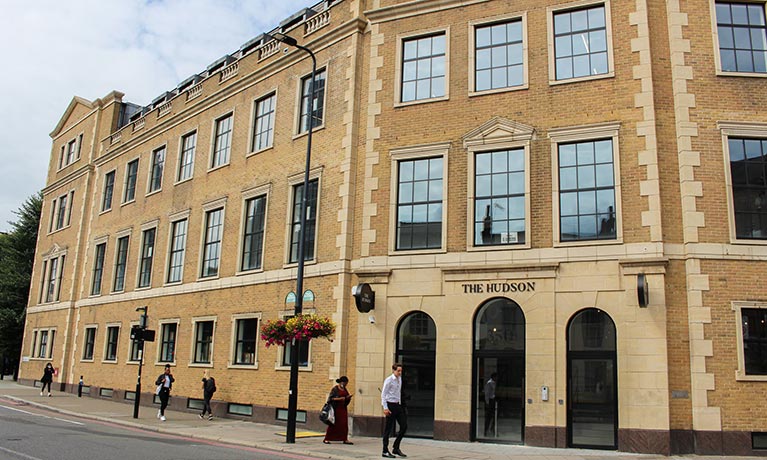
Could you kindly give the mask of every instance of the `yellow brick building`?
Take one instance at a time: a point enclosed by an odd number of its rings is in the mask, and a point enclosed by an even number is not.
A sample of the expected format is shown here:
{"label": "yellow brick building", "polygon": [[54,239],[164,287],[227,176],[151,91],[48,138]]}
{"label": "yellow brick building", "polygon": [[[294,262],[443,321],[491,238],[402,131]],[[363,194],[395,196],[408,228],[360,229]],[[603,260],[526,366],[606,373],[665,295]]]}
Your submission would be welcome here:
{"label": "yellow brick building", "polygon": [[[289,365],[282,347],[266,348],[256,332],[264,321],[292,316],[297,254],[297,213],[311,107],[315,109],[312,153],[305,310],[333,318],[338,327],[333,341],[313,340],[301,353],[299,411],[311,428],[334,378],[348,374],[355,396],[351,408],[353,432],[376,435],[382,428],[380,388],[392,362],[402,362],[411,434],[439,439],[600,448],[652,453],[762,454],[767,447],[767,290],[760,281],[767,265],[767,110],[767,31],[764,0],[524,0],[509,2],[494,0],[329,0],[298,12],[274,30],[292,36],[315,53],[318,67],[314,96],[309,96],[310,61],[306,54],[261,34],[143,107],[129,104],[118,91],[91,102],[75,97],[51,135],[53,143],[19,376],[33,384],[49,360],[58,368],[57,383],[73,392],[82,374],[91,396],[132,400],[139,355],[128,334],[145,305],[158,339],[144,348],[145,373],[152,379],[169,363],[176,378],[173,405],[192,410],[199,404],[201,374],[207,370],[218,379],[217,414],[269,422],[286,416]],[[376,309],[359,314],[350,291],[361,282],[375,290]],[[145,382],[143,404],[151,404],[151,384]]]}

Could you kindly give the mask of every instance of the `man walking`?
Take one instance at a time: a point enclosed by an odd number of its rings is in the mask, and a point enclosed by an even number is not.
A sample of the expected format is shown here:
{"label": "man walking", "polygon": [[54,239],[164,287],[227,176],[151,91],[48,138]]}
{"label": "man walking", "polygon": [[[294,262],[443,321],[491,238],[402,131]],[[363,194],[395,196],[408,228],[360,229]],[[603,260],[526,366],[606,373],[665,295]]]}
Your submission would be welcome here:
{"label": "man walking", "polygon": [[[401,404],[402,374],[403,368],[401,364],[397,363],[392,365],[392,374],[384,380],[382,391],[382,404],[384,413],[386,417],[386,422],[383,437],[383,450],[382,457],[387,458],[395,458],[395,455],[402,457],[408,457],[400,449],[400,443],[406,432],[407,428],[407,418],[404,410]],[[394,433],[396,423],[400,428],[394,441],[392,453],[389,452],[389,436]]]}

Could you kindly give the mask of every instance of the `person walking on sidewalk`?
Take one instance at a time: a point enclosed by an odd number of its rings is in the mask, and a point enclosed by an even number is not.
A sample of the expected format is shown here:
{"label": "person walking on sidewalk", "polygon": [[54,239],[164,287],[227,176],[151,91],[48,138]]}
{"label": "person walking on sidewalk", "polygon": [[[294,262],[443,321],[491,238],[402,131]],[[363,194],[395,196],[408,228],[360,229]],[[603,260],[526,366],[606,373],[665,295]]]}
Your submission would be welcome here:
{"label": "person walking on sidewalk", "polygon": [[53,378],[55,371],[51,363],[47,363],[44,369],[44,374],[40,380],[42,384],[40,395],[43,396],[47,385],[47,395],[49,397],[51,397],[51,386]]}
{"label": "person walking on sidewalk", "polygon": [[[401,396],[402,392],[402,375],[403,369],[402,364],[396,363],[392,365],[392,374],[384,381],[381,398],[384,413],[386,417],[386,422],[383,437],[383,450],[382,457],[389,458],[395,458],[395,455],[402,457],[408,457],[400,450],[400,445],[407,429],[407,416],[401,404],[402,400]],[[400,428],[395,439],[392,452],[390,453],[388,448],[389,444],[389,437],[394,433],[395,427],[395,422]]]}
{"label": "person walking on sidewalk", "polygon": [[330,444],[330,441],[341,441],[345,444],[353,444],[348,438],[348,416],[347,407],[351,400],[352,396],[349,392],[346,387],[349,381],[348,377],[342,376],[336,380],[337,385],[332,388],[328,397],[329,400],[333,406],[335,417],[335,423],[327,428],[325,437],[322,443]]}
{"label": "person walking on sidewalk", "polygon": [[202,381],[203,383],[203,394],[204,404],[203,408],[202,413],[198,415],[200,419],[204,418],[207,411],[208,417],[208,421],[213,419],[211,407],[210,402],[213,396],[217,389],[216,387],[215,380],[213,377],[208,376],[208,371],[206,370],[203,375]]}
{"label": "person walking on sidewalk", "polygon": [[171,373],[170,365],[166,364],[163,374],[162,374],[156,379],[155,384],[158,385],[157,392],[161,401],[161,406],[157,416],[161,421],[166,421],[165,410],[167,407],[173,382],[175,380]]}

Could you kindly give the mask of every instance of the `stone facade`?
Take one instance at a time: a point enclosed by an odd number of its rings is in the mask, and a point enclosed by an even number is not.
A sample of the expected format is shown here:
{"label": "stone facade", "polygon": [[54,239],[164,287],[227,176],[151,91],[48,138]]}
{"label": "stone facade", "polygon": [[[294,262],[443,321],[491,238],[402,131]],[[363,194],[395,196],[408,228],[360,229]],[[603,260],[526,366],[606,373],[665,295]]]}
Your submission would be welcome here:
{"label": "stone facade", "polygon": [[[300,376],[299,410],[307,412],[307,426],[317,428],[316,413],[335,377],[348,374],[356,394],[350,409],[355,433],[376,434],[382,429],[380,386],[394,360],[403,360],[414,431],[437,439],[523,442],[530,445],[599,447],[646,453],[762,454],[766,431],[765,376],[745,369],[743,314],[767,308],[767,292],[760,282],[767,258],[764,236],[756,231],[747,239],[736,226],[730,140],[767,139],[764,71],[733,72],[720,56],[716,10],[732,3],[707,0],[498,1],[494,0],[347,0],[317,4],[278,27],[314,52],[324,79],[321,121],[313,134],[311,176],[318,184],[314,254],[307,263],[305,285],[315,296],[304,308],[332,318],[338,326],[334,342],[314,340]],[[162,325],[176,324],[173,356],[175,405],[194,407],[203,370],[218,378],[217,413],[271,422],[287,400],[288,374],[280,349],[256,345],[252,363],[236,363],[239,319],[273,320],[293,313],[285,296],[295,288],[296,264],[291,259],[294,186],[302,182],[307,135],[300,129],[301,87],[312,66],[305,53],[260,36],[146,107],[134,107],[117,91],[93,102],[75,97],[55,130],[25,333],[21,379],[33,383],[47,360],[55,364],[61,386],[73,390],[82,374],[93,396],[130,397],[138,363],[131,359],[130,327],[139,320],[135,308],[146,305],[158,340],[145,346],[145,375],[154,376],[163,368]],[[265,196],[261,265],[242,268],[248,199]],[[493,370],[499,371],[497,432],[482,432],[487,407],[484,386]],[[215,274],[207,273],[208,212],[219,210],[222,228]],[[568,167],[566,150],[595,148],[603,160],[577,156],[598,174],[597,187]],[[584,200],[573,222],[567,198],[573,179],[581,192],[602,190],[594,212]],[[356,312],[350,290],[357,283],[371,284],[377,306],[369,315]],[[259,145],[261,100],[274,94],[273,141]],[[213,321],[210,359],[200,363],[195,332],[206,321]],[[174,222],[187,221],[182,265],[172,262]],[[184,178],[182,160],[191,132],[196,142],[192,174]],[[229,158],[217,163],[222,137],[222,125],[231,126]],[[130,165],[138,159],[134,198],[126,198]],[[109,330],[119,330],[115,359],[107,359]],[[596,318],[605,326],[599,339],[584,337]],[[500,305],[502,332],[489,326],[494,305]],[[153,230],[152,270],[146,271],[147,234]],[[587,62],[583,76],[563,44]],[[764,15],[764,1],[750,1],[740,6]],[[481,163],[500,151],[506,159],[490,168]],[[507,182],[483,188],[480,175]],[[158,153],[165,152],[162,176],[154,165]],[[649,286],[645,300],[638,294],[640,279]],[[430,172],[407,176],[410,166]],[[181,280],[168,280],[173,264]],[[123,261],[118,241],[128,242]],[[752,32],[759,36],[765,29],[755,22]],[[111,207],[104,203],[111,182]]]}

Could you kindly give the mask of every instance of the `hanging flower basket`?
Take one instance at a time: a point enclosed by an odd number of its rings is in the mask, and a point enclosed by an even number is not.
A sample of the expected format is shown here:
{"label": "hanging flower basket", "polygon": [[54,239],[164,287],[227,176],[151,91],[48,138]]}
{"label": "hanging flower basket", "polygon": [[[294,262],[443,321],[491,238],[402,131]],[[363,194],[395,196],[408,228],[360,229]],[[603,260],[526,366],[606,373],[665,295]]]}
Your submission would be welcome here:
{"label": "hanging flower basket", "polygon": [[336,326],[329,318],[311,314],[305,315],[298,315],[285,320],[266,321],[261,330],[261,339],[264,340],[267,347],[274,345],[284,345],[293,341],[293,339],[300,340],[307,340],[324,337],[331,341],[331,336],[334,334]]}

